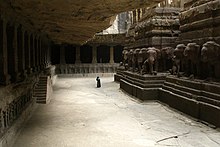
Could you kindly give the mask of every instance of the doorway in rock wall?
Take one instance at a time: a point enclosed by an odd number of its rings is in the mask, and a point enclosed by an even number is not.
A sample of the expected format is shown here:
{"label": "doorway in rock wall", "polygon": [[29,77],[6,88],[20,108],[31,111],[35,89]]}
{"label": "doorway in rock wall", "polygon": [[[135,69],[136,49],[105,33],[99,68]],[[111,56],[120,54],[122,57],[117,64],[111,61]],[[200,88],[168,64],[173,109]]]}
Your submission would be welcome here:
{"label": "doorway in rock wall", "polygon": [[54,43],[51,48],[51,59],[52,65],[60,64],[60,45],[56,45]]}
{"label": "doorway in rock wall", "polygon": [[74,64],[76,59],[76,48],[75,47],[71,45],[67,45],[65,48],[65,58],[66,64]]}
{"label": "doorway in rock wall", "polygon": [[92,63],[92,47],[88,45],[84,45],[80,47],[80,57],[81,63]]}
{"label": "doorway in rock wall", "polygon": [[114,47],[114,61],[115,63],[119,63],[122,62],[122,52],[124,47],[120,45],[118,45]]}
{"label": "doorway in rock wall", "polygon": [[110,47],[105,45],[100,45],[102,46],[97,47],[97,62],[100,63],[109,63],[110,59]]}

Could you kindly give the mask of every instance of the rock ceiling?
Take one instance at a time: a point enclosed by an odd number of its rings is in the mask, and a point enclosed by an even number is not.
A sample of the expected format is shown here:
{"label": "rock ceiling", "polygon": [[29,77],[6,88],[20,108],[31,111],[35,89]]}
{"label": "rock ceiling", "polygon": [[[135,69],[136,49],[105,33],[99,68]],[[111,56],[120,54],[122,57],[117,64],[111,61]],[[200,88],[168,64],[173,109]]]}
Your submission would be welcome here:
{"label": "rock ceiling", "polygon": [[163,0],[4,0],[0,0],[1,14],[4,13],[12,18],[21,22],[32,28],[48,35],[49,38],[58,43],[64,43],[81,44],[85,42],[90,38],[96,33],[109,27],[114,20],[116,14],[126,11],[132,10],[136,8],[153,6],[162,1]]}

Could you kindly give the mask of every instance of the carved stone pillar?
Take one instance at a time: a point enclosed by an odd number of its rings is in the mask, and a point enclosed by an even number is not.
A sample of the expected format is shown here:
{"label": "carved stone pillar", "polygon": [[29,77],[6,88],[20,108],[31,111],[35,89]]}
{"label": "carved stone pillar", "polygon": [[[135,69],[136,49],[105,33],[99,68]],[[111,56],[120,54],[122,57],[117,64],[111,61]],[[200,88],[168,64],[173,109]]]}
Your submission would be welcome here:
{"label": "carved stone pillar", "polygon": [[41,62],[42,69],[44,69],[46,65],[45,61],[46,63],[45,58],[45,41],[43,40],[41,40],[41,60],[42,64]]}
{"label": "carved stone pillar", "polygon": [[0,53],[1,51],[0,56],[0,84],[7,85],[11,84],[10,83],[10,75],[8,73],[8,66],[7,51],[7,33],[6,31],[7,21],[8,20],[4,19],[2,21],[2,28],[1,28],[3,32],[2,39],[3,39],[2,42],[2,47],[0,49]]}
{"label": "carved stone pillar", "polygon": [[92,46],[92,50],[93,48],[92,53],[93,56],[92,63],[95,64],[97,63],[97,46]]}
{"label": "carved stone pillar", "polygon": [[180,5],[181,10],[184,10],[184,0],[181,0]]}
{"label": "carved stone pillar", "polygon": [[35,35],[33,32],[31,40],[32,43],[31,46],[31,57],[32,61],[31,59],[32,62],[31,67],[32,67],[32,71],[35,72],[36,71],[35,67],[36,69],[35,58]]}
{"label": "carved stone pillar", "polygon": [[60,64],[66,64],[65,55],[65,46],[63,45],[61,45],[60,50]]}
{"label": "carved stone pillar", "polygon": [[18,34],[18,30],[17,32],[18,25],[15,25],[14,27],[14,31],[13,46],[13,50],[14,54],[13,52],[14,58],[14,73],[15,81],[19,81],[20,79],[20,73],[18,73],[18,40],[17,36]]}
{"label": "carved stone pillar", "polygon": [[114,47],[112,45],[110,48],[110,63],[113,64],[114,62]]}
{"label": "carved stone pillar", "polygon": [[20,58],[21,61],[20,70],[21,68],[22,76],[24,76],[26,77],[25,62],[25,31],[23,27],[21,27],[21,50],[20,48],[21,52],[21,58],[20,56],[21,60]]}
{"label": "carved stone pillar", "polygon": [[136,23],[136,10],[134,10],[133,13],[133,24]]}
{"label": "carved stone pillar", "polygon": [[51,47],[50,42],[48,42],[47,47],[47,60],[48,66],[51,65]]}
{"label": "carved stone pillar", "polygon": [[39,41],[39,61],[40,69],[43,69],[43,61],[42,56],[43,58],[42,53],[42,40],[40,36]]}
{"label": "carved stone pillar", "polygon": [[35,67],[36,65],[36,70],[39,71],[40,70],[39,63],[39,36],[36,36],[35,41],[35,65],[36,63]]}
{"label": "carved stone pillar", "polygon": [[31,54],[31,48],[32,50],[31,43],[31,33],[27,32],[27,58],[26,56],[27,62],[27,66],[28,74],[31,74],[32,73],[32,69]]}
{"label": "carved stone pillar", "polygon": [[77,64],[81,63],[80,58],[80,46],[76,46],[76,56],[75,60],[76,58],[75,64]]}

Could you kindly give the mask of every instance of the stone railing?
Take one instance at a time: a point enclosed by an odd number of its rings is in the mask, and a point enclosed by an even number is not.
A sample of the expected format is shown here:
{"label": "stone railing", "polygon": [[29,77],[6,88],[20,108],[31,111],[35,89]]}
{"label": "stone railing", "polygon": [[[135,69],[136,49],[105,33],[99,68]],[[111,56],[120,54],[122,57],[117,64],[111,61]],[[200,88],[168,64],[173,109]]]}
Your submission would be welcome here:
{"label": "stone railing", "polygon": [[98,73],[115,73],[117,68],[120,65],[116,63],[115,64],[111,64],[107,63],[106,64],[102,63],[97,63],[99,64],[70,64],[56,65],[56,73],[59,74],[81,74]]}

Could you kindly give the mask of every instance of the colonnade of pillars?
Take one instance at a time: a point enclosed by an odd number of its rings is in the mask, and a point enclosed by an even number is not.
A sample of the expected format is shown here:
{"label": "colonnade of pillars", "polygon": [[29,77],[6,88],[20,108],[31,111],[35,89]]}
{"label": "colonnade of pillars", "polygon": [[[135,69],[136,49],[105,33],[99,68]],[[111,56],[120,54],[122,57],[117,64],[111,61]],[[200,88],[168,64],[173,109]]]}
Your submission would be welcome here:
{"label": "colonnade of pillars", "polygon": [[50,64],[50,50],[49,41],[43,40],[41,36],[37,35],[37,33],[30,31],[19,24],[13,23],[9,21],[1,15],[0,24],[0,84],[3,85],[7,85],[11,83],[17,82],[23,79],[29,74],[40,71],[46,67]]}
{"label": "colonnade of pillars", "polygon": [[[61,45],[60,50],[60,64],[66,64],[65,57],[66,53],[65,52],[65,46],[63,45]],[[92,46],[92,63],[94,64],[98,63],[97,58],[97,46]],[[75,62],[75,64],[79,64],[83,62],[80,59],[80,46],[76,46]],[[109,53],[110,58],[109,63],[111,63],[111,64],[115,63],[114,58],[114,46],[110,46],[110,55]]]}

